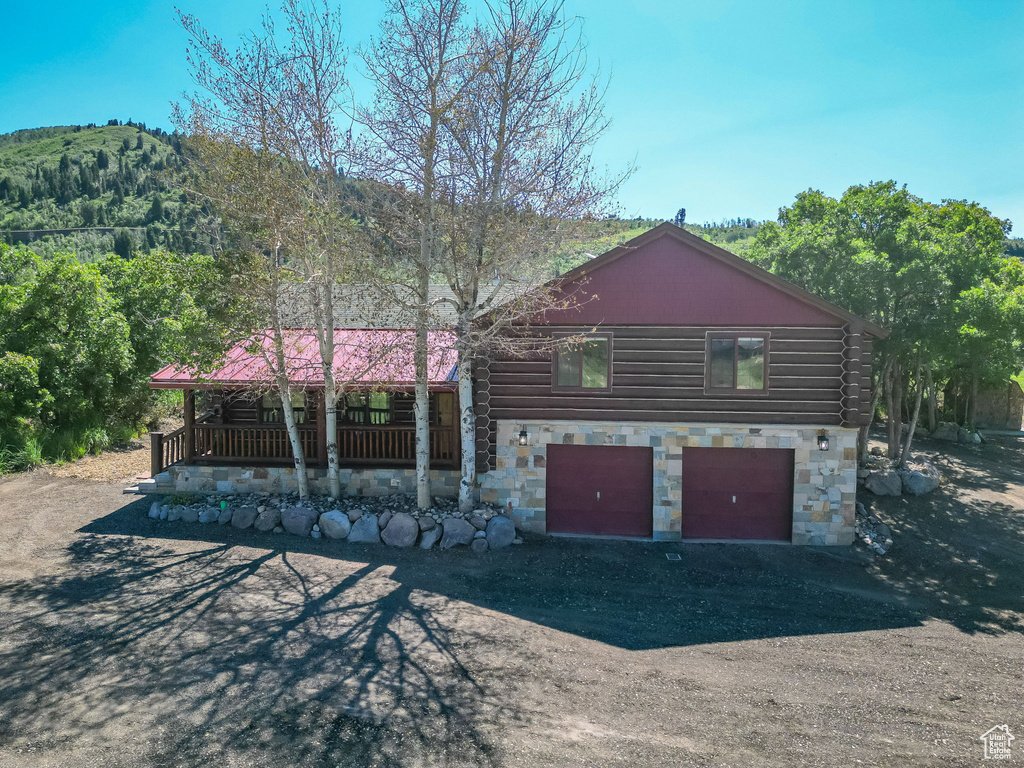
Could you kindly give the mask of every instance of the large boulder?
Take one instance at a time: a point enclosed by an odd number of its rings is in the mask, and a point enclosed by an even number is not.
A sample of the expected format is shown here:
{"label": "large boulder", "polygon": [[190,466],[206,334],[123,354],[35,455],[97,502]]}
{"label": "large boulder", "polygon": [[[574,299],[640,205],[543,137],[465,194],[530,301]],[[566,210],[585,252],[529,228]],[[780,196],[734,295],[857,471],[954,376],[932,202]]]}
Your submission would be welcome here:
{"label": "large boulder", "polygon": [[424,531],[421,536],[420,543],[419,545],[421,549],[428,550],[432,548],[442,536],[442,530],[439,526]]}
{"label": "large boulder", "polygon": [[897,496],[901,495],[902,489],[902,480],[899,474],[890,470],[872,472],[865,481],[865,487],[870,491],[877,495],[886,495]]}
{"label": "large boulder", "polygon": [[256,530],[263,532],[268,532],[273,530],[281,524],[281,510],[276,506],[267,506],[260,511],[255,520],[253,525]]}
{"label": "large boulder", "polygon": [[291,506],[286,508],[282,511],[281,518],[281,524],[287,532],[300,537],[308,537],[317,521],[318,516],[316,511],[307,507]]}
{"label": "large boulder", "polygon": [[210,506],[203,509],[199,514],[198,521],[205,524],[215,522],[219,519],[220,512],[219,508]]}
{"label": "large boulder", "polygon": [[495,516],[487,523],[486,530],[486,537],[491,549],[502,548],[511,545],[515,538],[516,534],[515,526],[512,520],[503,516]]}
{"label": "large boulder", "polygon": [[234,512],[232,507],[225,505],[223,509],[220,512],[217,521],[219,525],[227,525],[231,520]]}
{"label": "large boulder", "polygon": [[180,505],[175,505],[169,510],[167,518],[168,522],[173,522],[177,521],[181,519],[181,515],[185,508]]}
{"label": "large boulder", "polygon": [[159,519],[161,511],[161,504],[157,501],[152,502],[152,503],[147,516],[151,519]]}
{"label": "large boulder", "polygon": [[390,510],[385,510],[379,517],[379,525],[381,529],[385,529],[389,523],[391,518],[393,514]]}
{"label": "large boulder", "polygon": [[184,522],[189,523],[193,523],[198,521],[200,513],[198,509],[190,506],[182,508],[180,519]]}
{"label": "large boulder", "polygon": [[231,525],[236,528],[243,529],[250,527],[257,518],[258,512],[256,508],[251,506],[242,506],[233,510],[231,521]]}
{"label": "large boulder", "polygon": [[956,423],[950,422],[944,422],[939,425],[931,435],[931,439],[953,442],[957,442],[960,428]]}
{"label": "large boulder", "polygon": [[319,525],[322,533],[327,537],[333,539],[344,539],[349,535],[352,525],[347,515],[339,510],[332,510],[320,516],[319,521]]}
{"label": "large boulder", "polygon": [[372,514],[365,514],[352,525],[347,541],[358,543],[380,543],[380,535],[378,518]]}
{"label": "large boulder", "polygon": [[902,487],[904,492],[916,496],[924,495],[933,491],[940,485],[940,474],[932,465],[926,465],[925,471],[915,470],[903,473],[902,478]]}
{"label": "large boulder", "polygon": [[413,516],[403,512],[399,512],[392,515],[389,521],[381,533],[381,538],[387,546],[400,547],[410,547],[414,545],[419,534],[419,524]]}
{"label": "large boulder", "polygon": [[443,535],[441,542],[441,548],[446,550],[458,545],[468,545],[473,539],[477,529],[471,524],[465,520],[457,518],[445,518],[442,522]]}

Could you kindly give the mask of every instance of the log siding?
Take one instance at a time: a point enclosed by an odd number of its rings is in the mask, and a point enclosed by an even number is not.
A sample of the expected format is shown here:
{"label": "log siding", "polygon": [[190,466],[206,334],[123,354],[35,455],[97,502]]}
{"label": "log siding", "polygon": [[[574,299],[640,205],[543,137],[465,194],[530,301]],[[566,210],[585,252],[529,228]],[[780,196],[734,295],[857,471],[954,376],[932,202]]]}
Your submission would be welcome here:
{"label": "log siding", "polygon": [[[561,419],[687,422],[764,423],[843,425],[850,415],[848,386],[853,376],[862,381],[862,357],[853,371],[848,364],[850,341],[846,327],[786,326],[724,328],[720,326],[622,326],[600,326],[598,331],[613,334],[611,387],[608,391],[566,392],[553,387],[550,353],[523,359],[498,359],[489,364],[487,415],[492,419]],[[706,333],[725,330],[769,334],[768,393],[754,398],[740,394],[704,393]],[[542,331],[551,335],[581,333],[587,329],[573,326],[548,326]],[[855,347],[869,358],[870,348]]]}

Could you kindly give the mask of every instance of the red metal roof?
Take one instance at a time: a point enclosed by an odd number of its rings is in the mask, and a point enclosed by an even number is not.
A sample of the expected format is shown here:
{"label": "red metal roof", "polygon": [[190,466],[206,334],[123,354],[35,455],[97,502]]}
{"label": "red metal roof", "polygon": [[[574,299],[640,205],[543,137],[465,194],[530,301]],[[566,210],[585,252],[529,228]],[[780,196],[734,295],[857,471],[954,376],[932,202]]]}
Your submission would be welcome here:
{"label": "red metal roof", "polygon": [[[414,332],[410,330],[339,329],[334,332],[336,382],[368,386],[412,386],[415,378],[414,355]],[[203,372],[176,365],[166,366],[151,377],[150,388],[171,389],[190,387],[274,385],[274,375],[266,357],[273,357],[273,334],[269,330],[248,341],[237,344],[225,355],[223,364],[211,371]],[[322,360],[316,336],[311,330],[284,330],[286,365],[291,383],[300,387],[323,386]],[[454,335],[446,332],[431,332],[428,336],[429,352],[428,365],[430,385],[441,385],[454,383],[454,369],[457,357],[454,348]]]}

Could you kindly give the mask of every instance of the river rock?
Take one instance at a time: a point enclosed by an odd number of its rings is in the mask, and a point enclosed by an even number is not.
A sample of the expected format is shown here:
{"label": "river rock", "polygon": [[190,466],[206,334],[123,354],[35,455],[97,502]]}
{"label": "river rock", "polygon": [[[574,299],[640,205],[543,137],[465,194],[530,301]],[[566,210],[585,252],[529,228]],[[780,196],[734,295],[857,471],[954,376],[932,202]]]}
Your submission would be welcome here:
{"label": "river rock", "polygon": [[944,422],[939,425],[931,435],[931,439],[953,442],[957,441],[960,429],[958,424],[951,422]]}
{"label": "river rock", "polygon": [[902,474],[902,488],[904,492],[912,495],[919,496],[929,493],[937,488],[940,483],[940,476],[937,470],[932,467],[927,467],[925,471],[915,470]]}
{"label": "river rock", "polygon": [[478,530],[483,530],[486,528],[487,522],[482,516],[475,514],[468,521]]}
{"label": "river rock", "polygon": [[161,506],[159,518],[161,521],[166,520],[168,516],[170,511],[170,506],[166,505]]}
{"label": "river rock", "polygon": [[226,505],[220,511],[217,521],[219,525],[226,525],[231,521],[233,514],[233,507]]}
{"label": "river rock", "polygon": [[471,549],[476,553],[481,553],[486,552],[489,548],[488,542],[486,538],[481,537],[479,538],[474,538],[471,544]]}
{"label": "river rock", "polygon": [[901,495],[902,489],[902,479],[898,473],[888,470],[872,472],[865,481],[865,487],[870,491],[877,495],[886,495],[897,496]]}
{"label": "river rock", "polygon": [[472,541],[476,531],[475,527],[468,522],[458,518],[445,518],[442,523],[443,534],[441,542],[441,548],[446,550],[457,545],[467,545]]}
{"label": "river rock", "polygon": [[421,535],[420,543],[419,545],[421,549],[427,550],[433,547],[441,537],[442,531],[441,527],[435,527],[424,531]]}
{"label": "river rock", "polygon": [[231,519],[231,525],[236,528],[243,529],[250,527],[256,519],[258,514],[257,509],[251,506],[242,506],[233,511]]}
{"label": "river rock", "polygon": [[380,535],[378,518],[374,515],[370,514],[363,514],[352,526],[347,541],[359,543],[380,543]]}
{"label": "river rock", "polygon": [[281,524],[287,532],[300,537],[308,537],[312,531],[313,527],[317,520],[317,512],[311,508],[296,506],[289,506],[282,511],[281,518]]}
{"label": "river rock", "polygon": [[193,507],[183,507],[180,518],[183,522],[190,523],[198,522],[200,511]]}
{"label": "river rock", "polygon": [[486,532],[486,537],[490,547],[494,549],[501,548],[511,545],[516,536],[515,526],[512,520],[503,516],[495,516],[487,523]]}
{"label": "river rock", "polygon": [[319,519],[319,525],[322,533],[327,537],[333,539],[344,539],[349,535],[352,525],[347,515],[339,510],[332,510],[321,515]]}
{"label": "river rock", "polygon": [[388,523],[381,533],[381,537],[386,545],[396,547],[410,547],[414,545],[419,534],[419,525],[417,521],[412,515],[403,512],[399,512],[392,515]]}
{"label": "river rock", "polygon": [[379,517],[379,525],[382,530],[386,528],[390,521],[393,513],[389,510],[382,513]]}
{"label": "river rock", "polygon": [[276,506],[268,506],[258,513],[253,525],[256,530],[263,532],[268,532],[279,526],[281,522],[281,510]]}
{"label": "river rock", "polygon": [[181,519],[181,514],[184,509],[184,507],[180,505],[176,505],[172,507],[168,513],[167,520],[171,522],[177,521]]}
{"label": "river rock", "polygon": [[354,523],[364,514],[364,510],[360,509],[350,509],[347,513],[350,523]]}
{"label": "river rock", "polygon": [[436,521],[431,517],[427,516],[423,516],[418,519],[418,525],[421,531],[428,531],[434,529],[436,526]]}
{"label": "river rock", "polygon": [[160,515],[161,506],[158,501],[154,501],[151,505],[147,516],[151,519],[159,519]]}
{"label": "river rock", "polygon": [[220,511],[217,507],[207,507],[200,511],[198,521],[201,523],[210,523],[215,522],[219,519]]}

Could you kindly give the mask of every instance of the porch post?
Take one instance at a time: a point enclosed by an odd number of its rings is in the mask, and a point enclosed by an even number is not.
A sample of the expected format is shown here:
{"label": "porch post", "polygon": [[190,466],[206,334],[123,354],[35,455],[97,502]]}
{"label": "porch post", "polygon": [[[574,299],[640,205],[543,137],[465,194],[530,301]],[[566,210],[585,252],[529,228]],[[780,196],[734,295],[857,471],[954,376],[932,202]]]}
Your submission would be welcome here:
{"label": "porch post", "polygon": [[163,432],[150,432],[151,442],[151,477],[156,477],[163,469]]}
{"label": "porch post", "polygon": [[327,466],[327,440],[326,417],[326,392],[321,393],[317,404],[316,415],[317,439],[317,463],[322,467]]}
{"label": "porch post", "polygon": [[184,394],[184,463],[190,463],[194,454],[194,435],[195,412],[195,394],[193,389],[185,389]]}

